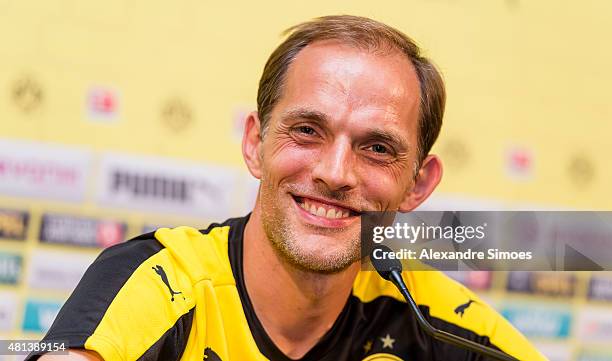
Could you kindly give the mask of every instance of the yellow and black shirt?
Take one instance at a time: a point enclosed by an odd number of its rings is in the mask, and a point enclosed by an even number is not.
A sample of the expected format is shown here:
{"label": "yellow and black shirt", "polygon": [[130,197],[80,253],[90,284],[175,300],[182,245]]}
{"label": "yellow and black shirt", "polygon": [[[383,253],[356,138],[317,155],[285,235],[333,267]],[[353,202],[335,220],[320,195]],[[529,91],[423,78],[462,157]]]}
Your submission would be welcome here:
{"label": "yellow and black shirt", "polygon": [[[70,347],[95,350],[106,360],[121,360],[290,361],[270,339],[256,316],[245,288],[242,265],[243,233],[248,217],[227,220],[224,224],[214,224],[202,231],[187,227],[164,228],[105,250],[90,267],[59,313],[44,340],[67,340]],[[432,339],[420,329],[410,309],[394,286],[380,277],[376,272],[361,272],[356,278],[351,296],[332,328],[300,361],[349,361],[481,360],[480,356]],[[534,361],[546,359],[503,318],[469,290],[437,271],[405,272],[403,275],[409,290],[425,315],[435,327],[502,350],[521,360]]]}

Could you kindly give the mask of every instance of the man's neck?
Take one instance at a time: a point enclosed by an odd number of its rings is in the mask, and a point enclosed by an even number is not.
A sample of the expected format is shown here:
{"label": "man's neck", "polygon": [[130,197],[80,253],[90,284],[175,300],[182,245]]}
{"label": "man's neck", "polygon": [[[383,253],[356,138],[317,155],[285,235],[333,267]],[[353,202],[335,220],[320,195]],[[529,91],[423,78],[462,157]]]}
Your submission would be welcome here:
{"label": "man's neck", "polygon": [[284,354],[293,359],[299,359],[311,349],[332,326],[340,314],[348,299],[359,267],[358,262],[339,274],[319,274],[302,270],[286,262],[275,250],[265,234],[261,221],[261,215],[256,206],[247,224],[244,234],[244,274],[247,291],[255,312],[269,337]]}

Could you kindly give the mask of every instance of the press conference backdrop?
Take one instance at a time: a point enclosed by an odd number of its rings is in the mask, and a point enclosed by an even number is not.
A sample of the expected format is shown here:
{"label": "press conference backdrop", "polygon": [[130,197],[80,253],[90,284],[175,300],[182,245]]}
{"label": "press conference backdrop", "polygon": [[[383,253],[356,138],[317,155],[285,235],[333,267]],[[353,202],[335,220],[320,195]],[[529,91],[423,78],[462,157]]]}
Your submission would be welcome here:
{"label": "press conference backdrop", "polygon": [[[444,72],[449,96],[443,132],[435,149],[445,163],[445,175],[438,192],[422,209],[549,209],[606,210],[612,208],[612,171],[609,158],[610,117],[609,86],[612,82],[609,14],[612,3],[592,0],[583,1],[463,0],[257,2],[161,1],[0,0],[0,338],[38,338],[43,334],[84,271],[101,249],[157,227],[187,224],[197,227],[249,212],[258,184],[247,174],[240,155],[240,139],[244,115],[255,107],[256,86],[267,56],[281,40],[280,30],[316,16],[345,13],[368,16],[388,23],[413,36]],[[469,272],[450,274],[477,291],[531,339],[552,360],[612,360],[612,277],[606,273],[555,273]]]}

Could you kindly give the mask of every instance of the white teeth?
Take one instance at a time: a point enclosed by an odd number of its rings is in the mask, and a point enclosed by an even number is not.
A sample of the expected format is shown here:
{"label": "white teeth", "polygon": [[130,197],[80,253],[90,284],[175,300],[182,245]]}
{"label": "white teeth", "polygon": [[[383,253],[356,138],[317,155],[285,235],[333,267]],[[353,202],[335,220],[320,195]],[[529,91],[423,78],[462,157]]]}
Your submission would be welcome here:
{"label": "white teeth", "polygon": [[331,208],[327,210],[321,206],[317,207],[317,206],[306,201],[302,202],[304,203],[299,203],[299,206],[308,212],[312,214],[320,217],[324,217],[330,219],[334,219],[345,218],[349,216],[349,211],[343,211],[339,209]]}
{"label": "white teeth", "polygon": [[326,215],[326,212],[324,208],[323,207],[319,207],[317,211],[316,215],[322,217]]}
{"label": "white teeth", "polygon": [[315,205],[311,204],[310,207],[309,212],[314,215],[317,215],[317,207]]}

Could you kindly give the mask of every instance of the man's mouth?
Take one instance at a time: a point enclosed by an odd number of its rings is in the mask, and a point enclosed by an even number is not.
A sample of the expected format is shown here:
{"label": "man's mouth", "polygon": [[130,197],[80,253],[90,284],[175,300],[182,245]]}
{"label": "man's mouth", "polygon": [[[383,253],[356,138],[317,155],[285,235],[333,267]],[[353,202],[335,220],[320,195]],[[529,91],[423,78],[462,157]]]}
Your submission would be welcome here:
{"label": "man's mouth", "polygon": [[303,197],[293,196],[294,199],[299,206],[307,212],[313,215],[329,219],[339,219],[346,218],[358,215],[358,212],[338,205],[325,202],[326,201],[321,201],[310,198]]}

